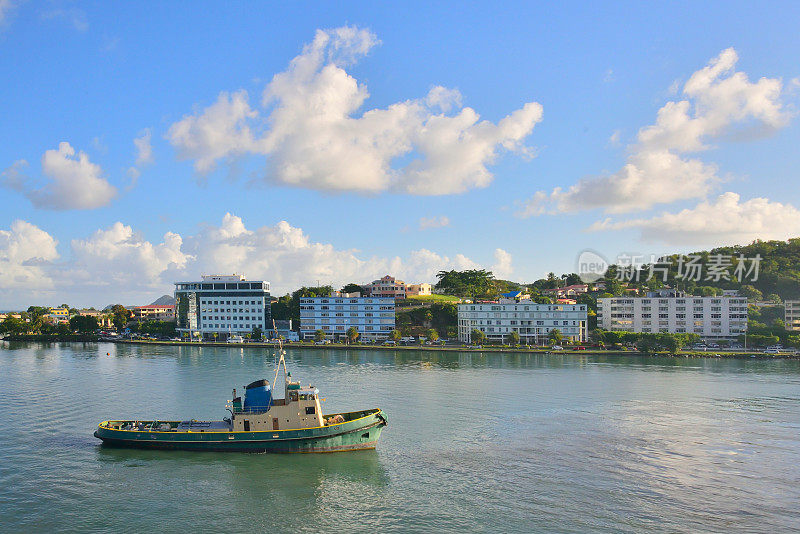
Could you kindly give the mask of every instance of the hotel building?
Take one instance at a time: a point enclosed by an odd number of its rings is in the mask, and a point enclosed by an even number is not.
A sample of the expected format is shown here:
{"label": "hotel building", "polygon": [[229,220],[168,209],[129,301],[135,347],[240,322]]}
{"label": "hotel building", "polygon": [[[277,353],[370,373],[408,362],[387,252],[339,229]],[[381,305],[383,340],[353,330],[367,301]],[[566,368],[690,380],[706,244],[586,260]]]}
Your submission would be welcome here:
{"label": "hotel building", "polygon": [[170,321],[175,321],[175,306],[171,305],[152,305],[135,306],[129,309],[133,314],[133,319],[138,321],[147,320]]}
{"label": "hotel building", "polygon": [[626,297],[602,298],[598,299],[598,327],[606,330],[653,333],[661,332],[674,333],[694,333],[706,340],[731,340],[746,332],[748,316],[747,298],[737,296],[705,297],[685,296],[683,292],[670,291],[649,292],[647,297],[630,298]]}
{"label": "hotel building", "polygon": [[369,284],[363,286],[364,294],[368,296],[381,298],[385,297],[399,299],[406,298],[407,294],[405,281],[397,280],[393,276],[386,275],[380,279],[376,280]]}
{"label": "hotel building", "polygon": [[519,300],[504,298],[494,302],[477,302],[458,305],[458,340],[469,344],[473,329],[481,330],[489,341],[505,342],[511,332],[517,332],[523,344],[541,344],[546,342],[551,331],[557,329],[565,339],[575,342],[582,342],[587,340],[587,306],[583,304],[539,304],[529,300]]}
{"label": "hotel building", "polygon": [[431,284],[427,283],[423,283],[419,284],[413,284],[407,285],[406,290],[407,296],[428,296],[432,295],[433,288]]}
{"label": "hotel building", "polygon": [[395,302],[393,297],[361,297],[356,294],[333,295],[329,297],[308,297],[300,299],[300,339],[312,339],[318,329],[326,333],[326,338],[336,340],[346,337],[347,330],[352,327],[356,328],[360,335],[359,340],[370,341],[387,339],[395,327]]}
{"label": "hotel building", "polygon": [[785,317],[784,321],[786,330],[791,331],[800,331],[800,300],[787,300],[784,302],[785,310]]}
{"label": "hotel building", "polygon": [[264,281],[247,281],[243,275],[234,274],[229,276],[203,276],[200,282],[175,282],[175,289],[177,330],[192,335],[197,332],[204,337],[210,337],[217,333],[218,338],[224,339],[230,334],[240,335],[252,332],[253,328],[260,328],[262,332],[271,327],[271,323],[269,283]]}

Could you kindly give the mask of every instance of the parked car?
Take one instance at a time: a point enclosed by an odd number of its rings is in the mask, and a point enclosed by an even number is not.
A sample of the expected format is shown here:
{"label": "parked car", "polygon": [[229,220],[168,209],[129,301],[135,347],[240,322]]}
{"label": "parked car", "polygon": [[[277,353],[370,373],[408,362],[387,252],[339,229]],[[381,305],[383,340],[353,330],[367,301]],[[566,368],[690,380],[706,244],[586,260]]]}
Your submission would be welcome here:
{"label": "parked car", "polygon": [[392,345],[390,346],[396,345],[396,342],[392,340],[387,340],[383,342],[383,345]]}

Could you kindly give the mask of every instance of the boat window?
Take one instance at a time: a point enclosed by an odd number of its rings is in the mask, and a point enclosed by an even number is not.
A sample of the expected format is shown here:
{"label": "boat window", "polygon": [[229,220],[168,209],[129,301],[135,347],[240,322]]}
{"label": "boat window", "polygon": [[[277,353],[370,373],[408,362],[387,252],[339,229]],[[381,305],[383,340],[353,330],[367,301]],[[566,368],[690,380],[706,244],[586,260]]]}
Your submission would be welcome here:
{"label": "boat window", "polygon": [[244,431],[250,431],[250,424],[249,420],[245,420],[244,423]]}
{"label": "boat window", "polygon": [[314,406],[308,406],[310,407],[306,407],[306,414],[309,415],[317,413],[315,411],[316,407]]}

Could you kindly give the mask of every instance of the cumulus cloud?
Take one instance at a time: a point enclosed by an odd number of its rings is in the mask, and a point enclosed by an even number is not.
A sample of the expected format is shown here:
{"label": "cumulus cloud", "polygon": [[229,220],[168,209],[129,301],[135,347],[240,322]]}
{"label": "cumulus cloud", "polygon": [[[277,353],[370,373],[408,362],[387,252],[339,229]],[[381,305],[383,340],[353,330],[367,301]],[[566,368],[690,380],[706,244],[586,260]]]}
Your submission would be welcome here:
{"label": "cumulus cloud", "polygon": [[509,277],[513,271],[511,254],[500,248],[496,248],[494,254],[495,262],[492,266],[491,269],[495,277],[502,279]]}
{"label": "cumulus cloud", "polygon": [[47,178],[46,183],[38,188],[30,178],[24,175],[22,171],[28,163],[20,159],[2,173],[2,185],[22,193],[38,208],[57,210],[82,209],[93,209],[107,205],[117,194],[117,189],[104,179],[101,167],[91,162],[85,152],[77,152],[68,142],[61,142],[57,150],[47,150],[41,160],[42,172]]}
{"label": "cumulus cloud", "polygon": [[51,235],[34,225],[22,220],[15,220],[9,230],[0,230],[0,289],[9,290],[18,290],[23,289],[33,292],[53,287],[53,281],[46,272],[46,266],[59,258],[56,248],[58,243]]}
{"label": "cumulus cloud", "polygon": [[419,220],[419,229],[422,230],[440,228],[445,227],[450,225],[450,221],[447,216],[441,215],[443,216],[421,217]]}
{"label": "cumulus cloud", "polygon": [[590,229],[594,231],[630,229],[634,229],[640,232],[642,240],[654,242],[662,242],[672,245],[697,245],[710,246],[722,244],[745,244],[757,239],[772,239],[783,240],[800,235],[800,211],[791,205],[771,201],[765,198],[755,198],[742,202],[740,196],[732,192],[726,192],[712,201],[705,201],[692,208],[673,213],[666,212],[655,217],[616,221],[609,218],[594,224]]}
{"label": "cumulus cloud", "polygon": [[152,164],[154,161],[151,142],[151,130],[148,128],[143,131],[141,135],[133,140],[134,145],[137,153],[135,164],[128,169],[127,174],[131,179],[131,183],[128,188],[129,189],[133,187],[140,176],[142,167]]}
{"label": "cumulus cloud", "polygon": [[[86,237],[71,240],[68,257],[60,259],[54,239],[44,231],[24,221],[16,221],[9,230],[0,230],[0,289],[15,288],[13,293],[5,292],[3,305],[25,307],[33,303],[69,302],[74,305],[107,305],[112,300],[126,304],[148,303],[161,294],[173,292],[175,280],[198,279],[201,274],[243,272],[251,279],[264,279],[271,282],[273,294],[283,294],[304,285],[331,283],[335,286],[354,281],[368,282],[389,273],[410,283],[433,282],[438,270],[488,268],[501,277],[511,272],[511,256],[500,248],[494,251],[494,265],[483,265],[461,254],[448,256],[423,248],[413,251],[402,257],[367,256],[354,249],[339,249],[330,244],[314,241],[301,229],[283,220],[274,225],[249,228],[240,217],[227,213],[219,224],[204,225],[195,233],[184,236],[168,231],[160,241],[150,241],[129,225],[117,222]],[[47,301],[37,300],[37,288],[48,290]]]}
{"label": "cumulus cloud", "polygon": [[522,143],[542,117],[542,106],[532,101],[495,123],[482,119],[474,109],[461,106],[461,94],[456,90],[436,86],[425,97],[398,102],[388,106],[359,112],[369,96],[366,86],[347,73],[344,67],[362,58],[379,42],[372,32],[352,26],[329,30],[318,30],[312,42],[306,45],[285,71],[275,75],[264,90],[260,106],[251,106],[248,92],[221,93],[215,103],[201,111],[184,117],[170,127],[167,136],[181,159],[193,159],[195,169],[202,174],[211,171],[220,162],[250,154],[267,156],[264,180],[286,185],[328,191],[352,191],[366,193],[389,191],[426,195],[458,193],[487,185],[494,179],[487,166],[492,164],[501,150],[531,155]]}
{"label": "cumulus cloud", "polygon": [[76,239],[71,242],[73,257],[73,276],[81,278],[83,284],[120,286],[132,283],[143,287],[164,285],[165,279],[161,277],[168,271],[176,273],[185,268],[192,257],[181,250],[183,241],[180,235],[168,231],[164,236],[161,244],[152,244],[134,231],[132,227],[116,222],[108,228],[98,230],[87,239]]}
{"label": "cumulus cloud", "polygon": [[586,178],[565,190],[556,187],[550,194],[539,192],[524,204],[518,214],[523,217],[545,213],[572,212],[597,208],[609,213],[621,213],[647,209],[657,204],[707,196],[721,182],[716,166],[685,155],[710,149],[709,141],[721,139],[745,139],[781,128],[788,123],[789,113],[781,102],[782,82],[776,78],[764,78],[752,83],[744,72],[734,72],[738,56],[733,48],[729,48],[692,75],[683,88],[684,100],[667,102],[658,112],[655,124],[644,127],[638,133],[637,142],[631,146],[627,162],[622,169],[612,174]]}

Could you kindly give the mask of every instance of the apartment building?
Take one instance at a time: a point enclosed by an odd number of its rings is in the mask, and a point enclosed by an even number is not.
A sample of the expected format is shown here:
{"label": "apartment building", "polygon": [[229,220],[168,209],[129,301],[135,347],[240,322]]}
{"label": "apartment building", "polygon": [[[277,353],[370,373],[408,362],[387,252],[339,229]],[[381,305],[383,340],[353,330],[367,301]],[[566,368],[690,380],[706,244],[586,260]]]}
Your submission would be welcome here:
{"label": "apartment building", "polygon": [[410,284],[406,286],[406,296],[428,296],[432,295],[433,287],[430,283],[422,283],[420,284]]}
{"label": "apartment building", "polygon": [[784,302],[785,312],[785,317],[784,321],[786,330],[791,331],[800,331],[800,300],[787,300]]}
{"label": "apartment building", "polygon": [[247,281],[243,275],[216,275],[202,276],[200,281],[192,282],[175,282],[175,290],[177,331],[193,334],[197,333],[207,338],[216,335],[218,339],[224,339],[229,335],[240,335],[252,332],[255,327],[263,331],[271,327],[271,323],[269,283],[265,281]]}
{"label": "apartment building", "polygon": [[747,298],[737,296],[705,297],[687,296],[681,292],[669,290],[648,293],[646,297],[619,297],[598,299],[598,327],[607,330],[642,332],[694,333],[706,340],[732,340],[746,332],[748,316]]}
{"label": "apartment building", "polygon": [[556,329],[567,339],[574,342],[582,342],[587,340],[587,306],[583,304],[539,304],[528,299],[519,300],[506,298],[495,301],[458,304],[458,340],[468,344],[473,328],[482,331],[490,341],[504,342],[512,331],[518,333],[523,344],[542,344],[547,342],[550,332]]}
{"label": "apartment building", "polygon": [[380,298],[390,298],[399,299],[406,298],[407,294],[405,281],[397,280],[389,275],[387,275],[364,286],[363,287],[365,296]]}
{"label": "apartment building", "polygon": [[129,309],[133,315],[133,320],[142,321],[147,320],[170,321],[175,321],[175,305],[146,305],[144,306],[135,306]]}
{"label": "apartment building", "polygon": [[49,308],[49,312],[46,317],[54,324],[69,323],[70,315],[68,308]]}
{"label": "apartment building", "polygon": [[329,297],[309,297],[300,299],[300,339],[312,339],[318,329],[326,333],[326,338],[337,340],[344,338],[349,328],[354,327],[359,331],[359,340],[372,341],[387,339],[395,327],[395,301],[393,297],[361,297],[356,294],[335,294]]}

